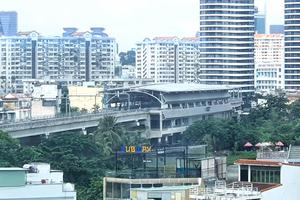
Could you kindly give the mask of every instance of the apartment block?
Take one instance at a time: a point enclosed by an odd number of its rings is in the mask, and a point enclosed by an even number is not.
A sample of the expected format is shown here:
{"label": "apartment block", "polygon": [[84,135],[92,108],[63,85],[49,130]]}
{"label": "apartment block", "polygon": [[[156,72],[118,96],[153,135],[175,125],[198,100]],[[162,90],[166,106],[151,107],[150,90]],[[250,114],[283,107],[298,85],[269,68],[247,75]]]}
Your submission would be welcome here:
{"label": "apartment block", "polygon": [[66,81],[72,84],[78,84],[84,81],[97,81],[114,77],[114,68],[117,55],[117,45],[115,39],[110,37],[104,33],[104,29],[96,27],[86,32],[78,32],[76,28],[65,28],[62,37],[54,37],[42,36],[36,32],[20,32],[18,36],[0,37],[0,66],[1,88],[6,92],[22,92],[22,81],[28,79],[49,79],[57,81]]}
{"label": "apartment block", "polygon": [[171,83],[194,82],[195,80],[195,71],[199,55],[198,49],[199,43],[200,45],[198,38],[194,37],[188,38],[184,38],[180,39],[176,37],[156,37],[152,39],[146,38],[141,42],[137,43],[136,50],[136,78],[144,78],[153,79],[155,83]]}
{"label": "apartment block", "polygon": [[273,90],[280,89],[284,89],[284,34],[256,34],[255,37],[255,89],[258,91],[269,92]]}

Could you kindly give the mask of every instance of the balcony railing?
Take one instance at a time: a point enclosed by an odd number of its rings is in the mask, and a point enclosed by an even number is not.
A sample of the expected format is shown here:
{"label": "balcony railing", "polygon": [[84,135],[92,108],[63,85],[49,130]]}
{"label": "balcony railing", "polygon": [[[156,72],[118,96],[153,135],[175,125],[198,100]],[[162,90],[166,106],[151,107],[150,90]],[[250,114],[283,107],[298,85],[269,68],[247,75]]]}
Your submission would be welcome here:
{"label": "balcony railing", "polygon": [[263,159],[272,160],[283,159],[287,159],[288,157],[288,152],[286,151],[258,151],[257,154],[257,159]]}

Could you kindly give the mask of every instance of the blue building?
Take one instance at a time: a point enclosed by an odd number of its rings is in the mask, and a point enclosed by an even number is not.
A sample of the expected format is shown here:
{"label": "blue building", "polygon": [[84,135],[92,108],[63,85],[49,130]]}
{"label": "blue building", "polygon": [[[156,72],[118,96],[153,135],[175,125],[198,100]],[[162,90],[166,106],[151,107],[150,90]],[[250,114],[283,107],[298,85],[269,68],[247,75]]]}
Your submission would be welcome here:
{"label": "blue building", "polygon": [[255,17],[255,32],[258,34],[266,34],[265,26],[266,20],[266,19],[264,14],[260,14],[256,13],[254,19]]}
{"label": "blue building", "polygon": [[17,12],[13,11],[8,11],[10,12],[0,12],[0,35],[9,36],[13,36],[17,35],[17,29],[18,25],[17,21]]}
{"label": "blue building", "polygon": [[284,34],[284,25],[270,25],[270,34]]}

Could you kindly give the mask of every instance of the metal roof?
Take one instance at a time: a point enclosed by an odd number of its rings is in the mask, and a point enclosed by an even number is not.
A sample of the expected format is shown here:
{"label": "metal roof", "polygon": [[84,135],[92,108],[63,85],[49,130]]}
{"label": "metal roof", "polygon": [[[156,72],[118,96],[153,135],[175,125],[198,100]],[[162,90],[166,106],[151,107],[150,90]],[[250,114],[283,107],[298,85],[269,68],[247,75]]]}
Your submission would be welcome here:
{"label": "metal roof", "polygon": [[148,85],[144,86],[136,87],[137,89],[148,90],[163,92],[169,93],[172,92],[188,92],[205,91],[224,90],[228,90],[233,89],[235,88],[223,85],[208,85],[192,83],[168,83],[164,84],[158,84]]}

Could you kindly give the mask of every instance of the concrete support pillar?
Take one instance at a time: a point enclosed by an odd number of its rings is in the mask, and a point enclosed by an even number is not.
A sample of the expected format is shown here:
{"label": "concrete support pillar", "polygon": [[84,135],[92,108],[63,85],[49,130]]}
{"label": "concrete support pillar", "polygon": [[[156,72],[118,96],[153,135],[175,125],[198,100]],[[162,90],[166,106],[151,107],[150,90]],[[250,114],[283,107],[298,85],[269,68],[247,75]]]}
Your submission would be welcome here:
{"label": "concrete support pillar", "polygon": [[248,169],[248,182],[251,182],[251,166],[249,164]]}
{"label": "concrete support pillar", "polygon": [[241,179],[241,167],[242,166],[238,165],[238,180],[240,183]]}
{"label": "concrete support pillar", "polygon": [[87,135],[87,132],[85,128],[82,128],[82,131],[83,135]]}

